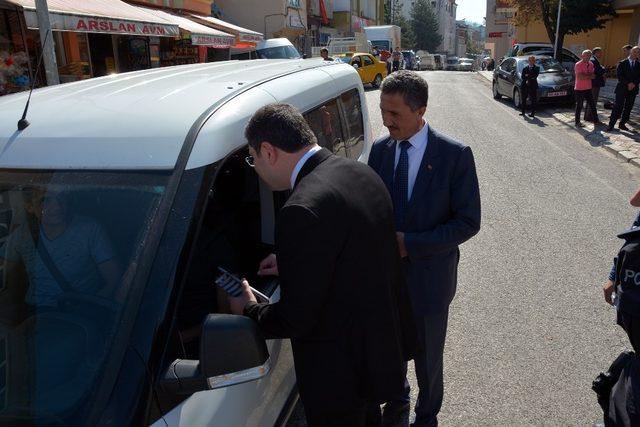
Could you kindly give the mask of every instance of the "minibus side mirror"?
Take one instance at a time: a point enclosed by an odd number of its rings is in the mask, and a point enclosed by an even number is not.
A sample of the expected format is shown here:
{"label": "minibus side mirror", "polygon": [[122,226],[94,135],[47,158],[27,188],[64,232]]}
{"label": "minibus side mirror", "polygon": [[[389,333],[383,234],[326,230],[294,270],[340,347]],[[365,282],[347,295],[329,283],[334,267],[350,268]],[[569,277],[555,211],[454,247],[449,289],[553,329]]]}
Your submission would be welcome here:
{"label": "minibus side mirror", "polygon": [[270,372],[270,361],[266,343],[253,320],[243,316],[239,316],[223,314],[209,314],[204,322],[201,336],[200,351],[200,360],[189,360],[177,359],[168,367],[161,380],[161,386],[165,391],[175,394],[192,394],[199,391],[221,388],[256,380],[265,377]]}

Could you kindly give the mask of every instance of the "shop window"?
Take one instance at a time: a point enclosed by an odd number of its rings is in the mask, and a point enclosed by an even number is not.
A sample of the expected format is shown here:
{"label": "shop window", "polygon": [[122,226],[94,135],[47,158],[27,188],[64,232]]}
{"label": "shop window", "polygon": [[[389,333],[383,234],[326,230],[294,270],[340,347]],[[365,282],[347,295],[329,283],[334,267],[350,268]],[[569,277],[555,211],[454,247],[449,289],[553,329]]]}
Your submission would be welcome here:
{"label": "shop window", "polygon": [[303,115],[314,132],[318,140],[319,145],[330,150],[335,154],[345,157],[347,156],[347,151],[344,142],[344,135],[340,118],[340,114],[337,99],[333,99]]}

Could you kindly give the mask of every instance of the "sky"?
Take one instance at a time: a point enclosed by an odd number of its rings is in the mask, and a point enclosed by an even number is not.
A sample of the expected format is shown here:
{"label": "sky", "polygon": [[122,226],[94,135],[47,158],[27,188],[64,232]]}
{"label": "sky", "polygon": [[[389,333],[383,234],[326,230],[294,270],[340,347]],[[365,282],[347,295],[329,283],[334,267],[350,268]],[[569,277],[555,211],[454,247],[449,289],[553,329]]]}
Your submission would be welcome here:
{"label": "sky", "polygon": [[456,19],[460,20],[464,19],[482,24],[484,18],[486,14],[486,0],[457,0],[458,7],[457,8]]}

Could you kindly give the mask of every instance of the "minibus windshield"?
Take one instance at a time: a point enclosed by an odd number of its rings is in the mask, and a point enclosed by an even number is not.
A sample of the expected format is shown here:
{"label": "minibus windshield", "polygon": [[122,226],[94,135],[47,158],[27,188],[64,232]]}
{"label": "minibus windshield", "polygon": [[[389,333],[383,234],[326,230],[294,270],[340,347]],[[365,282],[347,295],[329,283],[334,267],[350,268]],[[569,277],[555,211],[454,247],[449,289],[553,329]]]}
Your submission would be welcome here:
{"label": "minibus windshield", "polygon": [[0,299],[0,423],[33,420],[34,425],[82,425],[93,396],[99,395],[106,364],[117,341],[120,317],[129,309],[125,304],[130,293],[140,256],[169,178],[169,173],[125,171],[113,172],[0,170]]}

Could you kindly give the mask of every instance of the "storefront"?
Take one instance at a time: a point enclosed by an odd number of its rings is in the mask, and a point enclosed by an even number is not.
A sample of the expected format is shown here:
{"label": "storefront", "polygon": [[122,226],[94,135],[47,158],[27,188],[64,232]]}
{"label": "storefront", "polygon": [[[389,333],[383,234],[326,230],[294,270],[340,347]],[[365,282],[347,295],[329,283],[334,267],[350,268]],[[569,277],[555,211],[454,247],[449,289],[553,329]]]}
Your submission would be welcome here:
{"label": "storefront", "polygon": [[[179,26],[159,18],[142,8],[130,5],[118,0],[105,1],[99,0],[48,0],[50,22],[56,47],[56,56],[61,83],[119,72],[132,71],[149,68],[160,65],[159,55],[155,55],[163,38],[180,37]],[[38,20],[35,11],[35,0],[0,0],[18,7],[23,14],[26,27],[26,39],[33,38],[39,44]],[[29,51],[33,58],[37,58],[39,52]]]}
{"label": "storefront", "polygon": [[224,32],[198,23],[186,17],[155,9],[145,9],[150,13],[168,22],[174,23],[180,30],[180,38],[164,38],[160,40],[159,53],[160,66],[180,65],[229,59],[230,48],[235,45],[235,36]]}
{"label": "storefront", "polygon": [[0,95],[17,92],[28,89],[31,83],[31,73],[29,68],[36,66],[30,62],[29,50],[34,54],[34,39],[27,37],[26,25],[22,16],[21,10],[14,5],[0,0]]}
{"label": "storefront", "polygon": [[235,42],[230,51],[230,55],[238,57],[238,55],[247,54],[255,49],[257,43],[265,39],[263,35],[264,34],[237,26],[216,18],[208,16],[195,15],[191,15],[195,20],[204,25],[232,35],[235,37]]}

